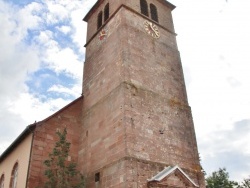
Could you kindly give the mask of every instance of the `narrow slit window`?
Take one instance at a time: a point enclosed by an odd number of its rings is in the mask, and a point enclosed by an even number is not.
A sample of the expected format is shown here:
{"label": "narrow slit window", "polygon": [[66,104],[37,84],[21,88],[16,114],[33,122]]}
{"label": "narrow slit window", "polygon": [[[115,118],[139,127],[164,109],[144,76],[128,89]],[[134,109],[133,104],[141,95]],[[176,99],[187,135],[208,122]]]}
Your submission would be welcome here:
{"label": "narrow slit window", "polygon": [[140,0],[141,13],[146,16],[149,16],[148,9],[148,5],[146,0]]}
{"label": "narrow slit window", "polygon": [[100,180],[100,172],[99,172],[95,174],[95,182],[99,182]]}
{"label": "narrow slit window", "polygon": [[104,9],[104,23],[109,17],[109,3],[107,4],[106,5]]}
{"label": "narrow slit window", "polygon": [[156,6],[154,4],[150,4],[150,7],[151,19],[157,22],[158,22],[158,15]]}
{"label": "narrow slit window", "polygon": [[102,22],[103,12],[101,11],[98,15],[97,25],[97,29],[98,29],[102,26]]}

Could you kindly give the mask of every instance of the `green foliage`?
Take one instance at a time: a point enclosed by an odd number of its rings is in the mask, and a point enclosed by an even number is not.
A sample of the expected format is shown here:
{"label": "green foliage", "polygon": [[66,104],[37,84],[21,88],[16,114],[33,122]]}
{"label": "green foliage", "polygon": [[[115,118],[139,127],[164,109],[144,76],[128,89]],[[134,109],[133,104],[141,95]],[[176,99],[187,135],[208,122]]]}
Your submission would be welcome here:
{"label": "green foliage", "polygon": [[237,187],[238,183],[233,181],[230,181],[229,178],[229,174],[224,167],[222,170],[221,168],[217,171],[212,173],[212,175],[207,178],[206,179],[207,188],[232,188]]}
{"label": "green foliage", "polygon": [[55,146],[52,151],[49,155],[49,159],[45,160],[44,164],[47,168],[45,171],[45,176],[47,177],[48,181],[44,184],[43,188],[83,188],[84,186],[84,179],[83,177],[77,169],[76,163],[68,161],[69,154],[70,148],[71,143],[67,141],[66,137],[67,135],[67,131],[65,128],[62,133],[58,131],[56,133],[59,139],[58,140],[55,144]]}
{"label": "green foliage", "polygon": [[241,184],[236,188],[250,188],[250,176],[248,179],[244,179],[242,183],[241,181]]}

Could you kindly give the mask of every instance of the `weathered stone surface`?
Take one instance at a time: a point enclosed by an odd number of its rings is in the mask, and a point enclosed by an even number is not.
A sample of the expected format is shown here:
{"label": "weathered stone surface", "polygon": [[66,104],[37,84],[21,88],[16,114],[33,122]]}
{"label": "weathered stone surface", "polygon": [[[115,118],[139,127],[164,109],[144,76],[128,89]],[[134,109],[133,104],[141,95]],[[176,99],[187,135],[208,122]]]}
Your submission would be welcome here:
{"label": "weathered stone surface", "polygon": [[[84,67],[83,88],[83,96],[76,100],[50,117],[36,125],[33,135],[27,184],[28,188],[38,187],[44,180],[44,167],[43,162],[48,156],[57,140],[56,131],[67,128],[68,133],[67,137],[71,144],[70,161],[76,161],[80,170],[86,178],[86,188],[144,188],[149,187],[148,180],[166,167],[178,165],[197,184],[202,188],[205,188],[203,175],[201,171],[198,154],[194,128],[191,112],[188,102],[180,57],[176,42],[171,12],[173,7],[164,0],[147,0],[148,6],[152,3],[157,7],[159,23],[153,22],[150,18],[140,14],[140,0],[99,0],[87,16],[88,26],[85,63]],[[97,29],[97,16],[103,9],[109,2],[110,12],[110,17],[98,31]],[[145,20],[152,22],[159,28],[160,38],[154,38],[145,31],[144,24]],[[165,180],[165,184],[170,184],[174,187],[185,187],[182,179],[176,175]],[[106,31],[106,36],[100,41],[99,34],[102,29]],[[152,184],[153,187],[164,187],[164,185]]]}
{"label": "weathered stone surface", "polygon": [[81,121],[82,97],[79,98],[72,103],[50,117],[46,120],[42,121],[41,124],[37,125],[33,135],[32,150],[31,150],[29,171],[28,173],[27,188],[33,188],[41,185],[44,181],[45,175],[44,177],[45,166],[43,162],[50,157],[47,157],[54,147],[55,143],[58,138],[55,133],[65,128],[67,129],[67,140],[71,143],[70,156],[70,160],[73,161],[78,162],[79,141]]}
{"label": "weathered stone surface", "polygon": [[[169,165],[179,165],[200,187],[204,187],[204,181],[200,167],[193,122],[190,108],[188,104],[182,67],[173,26],[170,7],[164,5],[163,1],[157,1],[147,0],[148,4],[154,3],[158,10],[159,24],[155,23],[160,31],[160,38],[156,39],[147,34],[144,28],[144,21],[149,19],[140,14],[140,1],[128,0],[109,0],[111,17],[97,32],[96,23],[98,13],[103,10],[108,1],[100,1],[88,16],[88,32],[86,50],[86,60],[84,69],[83,90],[84,95],[81,138],[79,157],[79,162],[87,179],[87,187],[147,187],[147,180]],[[101,29],[105,29],[106,35],[101,41],[98,36]],[[96,182],[94,176],[100,172],[100,181]]]}

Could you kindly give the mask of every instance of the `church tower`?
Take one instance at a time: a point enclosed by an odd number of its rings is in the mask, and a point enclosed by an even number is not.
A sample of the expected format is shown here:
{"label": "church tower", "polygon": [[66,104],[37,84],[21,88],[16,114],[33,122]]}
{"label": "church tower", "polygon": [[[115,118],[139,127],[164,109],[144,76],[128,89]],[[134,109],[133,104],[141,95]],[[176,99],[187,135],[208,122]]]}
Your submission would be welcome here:
{"label": "church tower", "polygon": [[88,24],[85,62],[84,66],[83,89],[84,100],[83,104],[82,127],[79,155],[79,163],[86,180],[87,188],[101,188],[122,187],[126,188],[167,187],[199,187],[204,188],[204,179],[200,166],[193,122],[190,108],[187,99],[185,84],[180,57],[176,42],[176,35],[174,29],[171,12],[176,7],[165,0],[98,0],[84,19]]}

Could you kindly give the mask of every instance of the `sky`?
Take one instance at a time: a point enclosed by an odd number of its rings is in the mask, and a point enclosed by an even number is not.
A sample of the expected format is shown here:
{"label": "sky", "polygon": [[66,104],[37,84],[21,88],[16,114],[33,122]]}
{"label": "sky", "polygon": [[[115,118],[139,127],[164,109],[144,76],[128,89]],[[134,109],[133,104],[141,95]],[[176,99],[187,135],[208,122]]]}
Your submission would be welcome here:
{"label": "sky", "polygon": [[[208,175],[225,166],[232,180],[240,181],[250,175],[250,74],[250,0],[168,0],[177,7],[173,12],[174,23],[177,36],[178,46],[181,56],[189,102],[192,110],[197,140],[202,166]],[[81,87],[85,53],[86,32],[87,24],[81,20],[96,1],[92,0],[0,0],[0,52],[0,144],[0,154],[7,148],[24,129],[28,125],[44,119],[81,95]]]}

